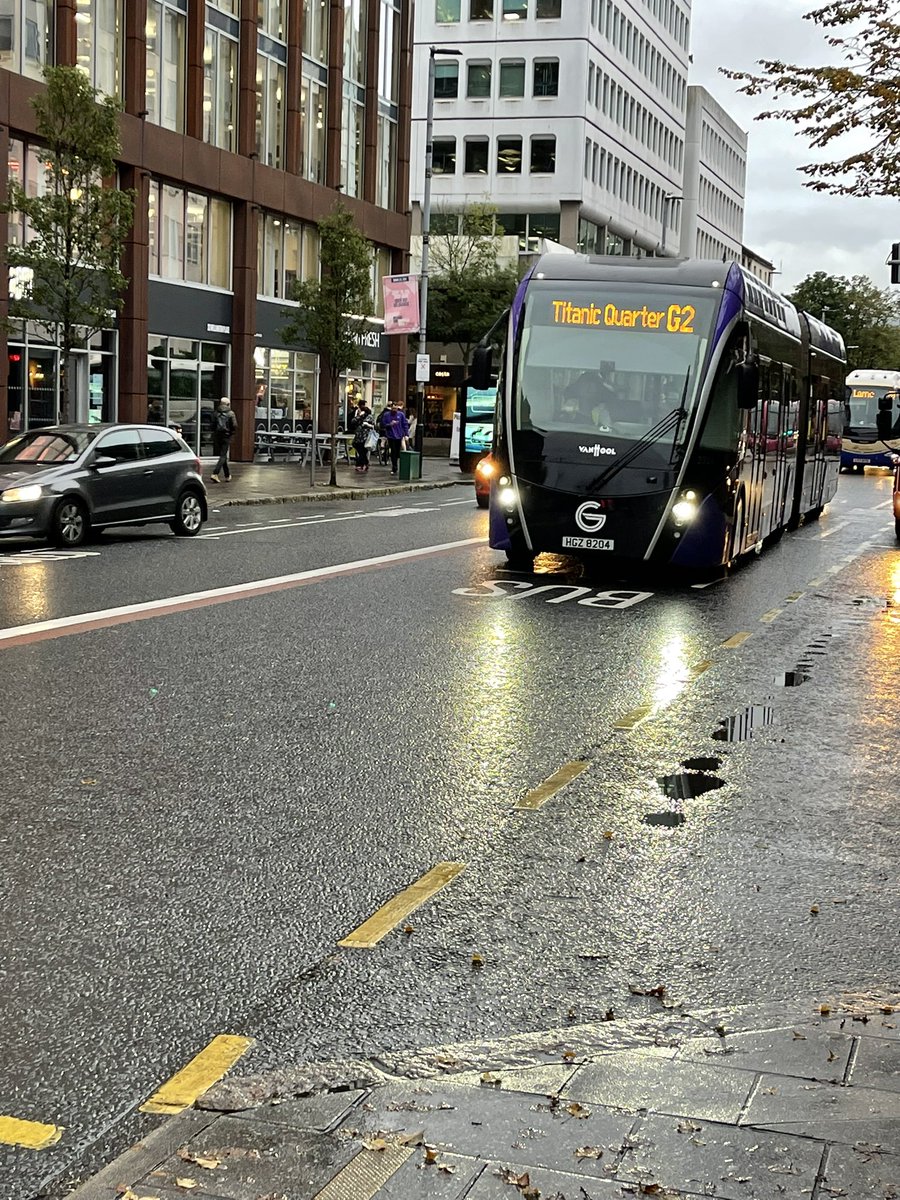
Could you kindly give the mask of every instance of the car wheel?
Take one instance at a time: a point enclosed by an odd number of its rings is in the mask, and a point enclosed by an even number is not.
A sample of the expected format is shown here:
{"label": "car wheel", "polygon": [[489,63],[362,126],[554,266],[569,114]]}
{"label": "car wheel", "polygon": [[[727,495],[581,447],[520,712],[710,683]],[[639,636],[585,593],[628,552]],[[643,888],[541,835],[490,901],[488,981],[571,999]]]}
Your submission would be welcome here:
{"label": "car wheel", "polygon": [[476,495],[476,502],[478,507],[482,509],[487,509],[489,506],[489,496]]}
{"label": "car wheel", "polygon": [[197,536],[202,526],[203,520],[203,511],[201,502],[196,492],[189,490],[182,493],[178,500],[175,519],[171,522],[171,526],[176,536],[189,537]]}
{"label": "car wheel", "polygon": [[65,497],[57,506],[53,514],[50,535],[55,544],[64,548],[75,548],[83,544],[89,534],[90,522],[87,508],[83,501],[76,497]]}

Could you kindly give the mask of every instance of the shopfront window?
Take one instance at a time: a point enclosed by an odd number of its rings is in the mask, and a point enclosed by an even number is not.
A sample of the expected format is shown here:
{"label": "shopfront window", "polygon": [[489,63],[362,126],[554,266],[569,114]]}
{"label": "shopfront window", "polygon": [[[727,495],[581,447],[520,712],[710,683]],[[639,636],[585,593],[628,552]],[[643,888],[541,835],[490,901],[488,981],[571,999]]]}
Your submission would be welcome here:
{"label": "shopfront window", "polygon": [[19,74],[38,80],[42,78],[44,69],[51,61],[53,4],[46,0],[25,0],[24,4],[19,0],[7,0],[0,8],[0,66]]}
{"label": "shopfront window", "polygon": [[95,88],[110,96],[118,96],[120,92],[123,0],[79,0],[76,16],[76,66],[87,75]]}
{"label": "shopfront window", "polygon": [[[17,432],[54,425],[61,419],[59,361],[61,352],[28,324],[12,321],[8,351],[9,374],[8,383],[8,410],[10,431]],[[70,383],[76,398],[69,407],[68,420],[94,422],[115,420],[117,408],[117,334],[113,331],[103,331],[93,336],[88,347],[74,349],[70,363]]]}
{"label": "shopfront window", "polygon": [[225,13],[231,10],[224,0],[217,5],[207,4],[207,16],[204,51],[203,138],[211,144],[232,151],[236,149],[236,126],[237,122],[239,22]]}
{"label": "shopfront window", "polygon": [[256,400],[255,417],[257,429],[275,430],[283,432],[308,431],[311,426],[313,405],[316,392],[318,373],[316,355],[278,348],[257,347],[254,353],[256,368]]}
{"label": "shopfront window", "polygon": [[150,122],[178,132],[183,132],[186,82],[186,42],[187,0],[148,0],[146,31],[147,63],[146,68],[146,96],[147,118]]}
{"label": "shopfront window", "polygon": [[338,422],[347,430],[351,412],[363,400],[377,418],[387,403],[388,367],[386,363],[363,361],[358,371],[343,374],[341,378],[341,389],[342,403]]}
{"label": "shopfront window", "polygon": [[183,438],[196,453],[207,456],[212,455],[212,422],[215,405],[221,396],[228,394],[229,363],[229,347],[221,343],[199,342],[188,339],[172,338],[151,335],[148,344],[148,422],[163,425],[181,425]]}

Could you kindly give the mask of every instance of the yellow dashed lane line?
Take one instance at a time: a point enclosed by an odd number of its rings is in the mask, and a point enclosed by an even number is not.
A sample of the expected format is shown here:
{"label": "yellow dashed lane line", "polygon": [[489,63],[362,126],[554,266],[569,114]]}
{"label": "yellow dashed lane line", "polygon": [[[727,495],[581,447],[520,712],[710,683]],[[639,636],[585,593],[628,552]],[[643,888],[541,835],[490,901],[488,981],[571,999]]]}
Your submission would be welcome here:
{"label": "yellow dashed lane line", "polygon": [[720,644],[722,649],[732,649],[740,646],[752,636],[752,632],[746,631],[737,633],[727,640]]}
{"label": "yellow dashed lane line", "polygon": [[536,810],[540,808],[552,797],[589,768],[591,764],[584,760],[576,760],[566,764],[538,786],[530,791],[518,801],[515,807],[522,810]]}
{"label": "yellow dashed lane line", "polygon": [[8,1116],[0,1116],[0,1145],[16,1146],[32,1150],[41,1150],[53,1145],[59,1141],[63,1132],[63,1127],[31,1121],[23,1120]]}
{"label": "yellow dashed lane line", "polygon": [[172,1114],[181,1112],[189,1107],[233,1066],[253,1044],[253,1040],[245,1037],[220,1035],[214,1039],[140,1107],[141,1112]]}
{"label": "yellow dashed lane line", "polygon": [[760,622],[765,623],[772,623],[778,616],[782,614],[784,610],[780,608],[775,608],[760,616]]}
{"label": "yellow dashed lane line", "polygon": [[346,948],[371,949],[402,920],[454,880],[466,868],[464,863],[444,862],[435,866],[417,881],[394,897],[356,929],[337,943]]}

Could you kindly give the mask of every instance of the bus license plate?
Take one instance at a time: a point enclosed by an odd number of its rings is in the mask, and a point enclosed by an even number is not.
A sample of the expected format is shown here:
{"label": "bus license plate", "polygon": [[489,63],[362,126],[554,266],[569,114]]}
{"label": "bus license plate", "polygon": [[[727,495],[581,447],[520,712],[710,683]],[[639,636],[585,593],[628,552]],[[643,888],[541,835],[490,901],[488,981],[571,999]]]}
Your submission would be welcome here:
{"label": "bus license plate", "polygon": [[562,544],[563,548],[571,548],[589,550],[614,551],[614,540],[588,537],[581,537],[567,536],[562,538]]}

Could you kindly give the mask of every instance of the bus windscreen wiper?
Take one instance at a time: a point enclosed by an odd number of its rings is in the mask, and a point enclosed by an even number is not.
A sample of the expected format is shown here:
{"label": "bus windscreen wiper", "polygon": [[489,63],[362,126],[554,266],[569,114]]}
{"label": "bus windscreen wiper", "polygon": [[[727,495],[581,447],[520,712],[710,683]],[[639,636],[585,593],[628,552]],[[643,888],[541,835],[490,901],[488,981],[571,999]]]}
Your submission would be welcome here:
{"label": "bus windscreen wiper", "polygon": [[688,368],[682,393],[678,407],[666,415],[655,425],[624,455],[604,472],[595,483],[595,487],[605,486],[621,469],[627,466],[646,449],[666,436],[669,432],[673,432],[673,455],[678,439],[678,435],[682,422],[688,415],[684,403],[692,371]]}

